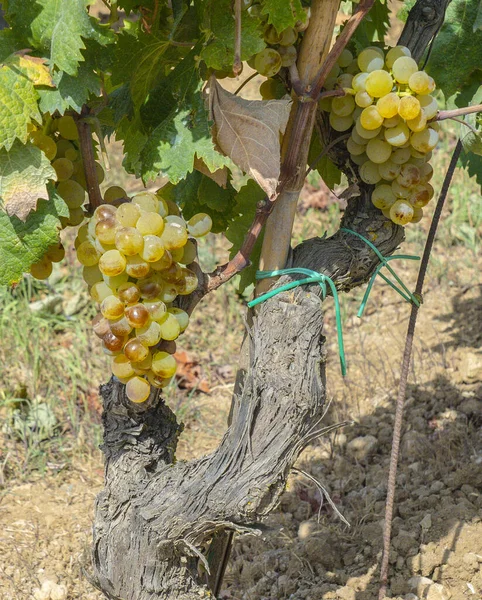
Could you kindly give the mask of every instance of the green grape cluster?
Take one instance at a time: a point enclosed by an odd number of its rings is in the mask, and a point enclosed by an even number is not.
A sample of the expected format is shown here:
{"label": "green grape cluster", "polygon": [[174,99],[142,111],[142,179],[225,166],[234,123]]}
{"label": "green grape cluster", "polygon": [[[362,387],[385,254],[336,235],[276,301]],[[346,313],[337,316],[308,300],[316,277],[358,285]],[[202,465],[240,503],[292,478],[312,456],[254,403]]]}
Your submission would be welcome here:
{"label": "green grape cluster", "polygon": [[[56,191],[65,201],[69,209],[69,217],[60,219],[62,228],[80,225],[86,216],[83,207],[86,200],[86,184],[83,165],[78,142],[79,135],[75,120],[70,116],[66,115],[55,119],[47,119],[43,129],[32,128],[29,134],[30,141],[41,150],[50,161],[56,173]],[[52,263],[61,261],[65,255],[65,250],[61,242],[49,248],[41,260],[31,266],[30,272],[32,276],[38,279],[46,279],[52,273]],[[97,176],[100,184],[104,178],[104,172],[100,164],[96,163]],[[119,188],[114,189],[118,194],[120,189],[123,197],[127,194]],[[110,195],[112,201],[112,191]]]}
{"label": "green grape cluster", "polygon": [[[265,24],[263,29],[264,37],[267,47],[253,57],[248,63],[253,68],[261,75],[269,78],[260,85],[260,93],[264,99],[271,99],[276,98],[285,93],[284,86],[274,78],[283,67],[289,67],[296,63],[297,57],[297,45],[300,33],[306,30],[309,21],[310,13],[310,8],[305,8],[306,20],[302,22],[298,22],[294,27],[290,27],[280,32],[271,24]],[[248,8],[248,11],[256,11],[260,5],[254,4]]]}
{"label": "green grape cluster", "polygon": [[326,81],[325,89],[330,90],[339,88],[345,91],[345,96],[325,98],[320,101],[320,108],[329,113],[329,123],[335,131],[344,132],[352,129],[346,145],[352,161],[358,166],[360,179],[364,182],[375,186],[371,198],[373,204],[395,223],[401,225],[419,222],[423,215],[423,207],[433,198],[434,190],[429,182],[433,174],[429,161],[439,138],[439,124],[431,120],[436,116],[438,109],[437,100],[431,95],[435,88],[435,82],[428,74],[420,70],[409,49],[403,46],[396,46],[385,52],[377,47],[364,48],[356,58],[346,48]]}
{"label": "green grape cluster", "polygon": [[164,388],[176,372],[175,347],[174,340],[185,330],[189,322],[189,314],[173,305],[177,297],[192,293],[198,287],[198,277],[188,266],[196,259],[196,246],[188,237],[199,238],[205,236],[212,228],[211,218],[205,213],[196,214],[187,222],[181,217],[176,205],[165,201],[159,193],[141,192],[133,197],[131,202],[118,203],[117,207],[109,203],[109,189],[103,199],[108,202],[97,207],[92,218],[79,228],[75,244],[78,260],[83,266],[83,276],[89,287],[90,297],[100,305],[100,312],[93,321],[94,332],[102,341],[104,352],[112,357],[112,373],[125,384],[127,397],[133,402],[142,403],[149,397],[151,387]]}

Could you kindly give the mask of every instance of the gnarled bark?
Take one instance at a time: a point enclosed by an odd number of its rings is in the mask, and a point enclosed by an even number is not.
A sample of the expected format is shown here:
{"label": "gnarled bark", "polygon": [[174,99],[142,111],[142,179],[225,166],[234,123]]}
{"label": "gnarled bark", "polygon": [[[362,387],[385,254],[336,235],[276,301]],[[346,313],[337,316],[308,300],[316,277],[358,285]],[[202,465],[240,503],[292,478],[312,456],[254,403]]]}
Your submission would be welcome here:
{"label": "gnarled bark", "polygon": [[[96,505],[93,558],[94,580],[110,600],[197,600],[201,597],[212,597],[212,583],[205,569],[209,542],[222,531],[256,531],[259,523],[277,504],[292,465],[319,427],[325,405],[325,357],[323,329],[323,312],[319,286],[313,285],[282,293],[259,306],[249,332],[249,355],[246,368],[239,371],[234,395],[231,422],[219,446],[212,454],[193,461],[175,461],[176,443],[182,429],[158,393],[153,393],[147,403],[137,406],[126,400],[123,386],[115,380],[103,386],[104,416],[105,489],[99,494]],[[313,269],[331,277],[340,291],[347,291],[367,281],[378,263],[377,257],[360,239],[340,231],[330,238],[307,240],[293,250],[290,266]],[[370,187],[362,187],[359,196],[350,200],[342,224],[360,233],[372,241],[385,256],[393,253],[403,238],[403,230],[386,219],[370,202]],[[446,0],[435,3],[438,11],[445,11]],[[282,277],[276,285],[285,284],[289,277]],[[335,154],[334,159],[343,162],[346,158]],[[417,47],[414,37],[407,45]]]}

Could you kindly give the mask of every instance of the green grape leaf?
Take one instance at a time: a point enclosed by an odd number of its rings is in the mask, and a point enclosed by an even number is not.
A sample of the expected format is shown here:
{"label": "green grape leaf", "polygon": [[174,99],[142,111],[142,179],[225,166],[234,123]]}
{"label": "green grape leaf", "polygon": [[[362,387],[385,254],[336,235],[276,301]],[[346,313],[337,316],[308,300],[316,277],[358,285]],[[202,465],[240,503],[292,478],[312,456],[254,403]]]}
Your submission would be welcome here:
{"label": "green grape leaf", "polygon": [[[209,42],[199,54],[209,68],[231,71],[234,58],[235,24],[233,16],[232,0],[207,0],[204,5],[204,11],[202,28],[208,37]],[[241,24],[242,28],[241,37],[241,60],[248,60],[255,54],[263,50],[266,44],[263,39],[259,19],[251,16],[243,10]]]}
{"label": "green grape leaf", "polygon": [[84,60],[81,50],[85,48],[85,40],[92,39],[102,44],[106,44],[113,39],[113,33],[109,28],[100,26],[97,21],[89,16],[86,8],[93,0],[70,0],[66,1],[52,0],[37,0],[33,2],[26,2],[22,0],[9,0],[6,13],[6,19],[14,30],[20,32],[30,45],[48,55],[50,65],[71,75],[76,75],[79,62]]}
{"label": "green grape leaf", "polygon": [[[225,234],[227,238],[233,245],[230,251],[230,258],[234,257],[241,247],[248,230],[255,216],[257,203],[265,197],[264,191],[251,179],[246,186],[242,187],[236,196],[236,205],[234,210],[239,214],[232,222],[227,229]],[[242,293],[248,285],[255,283],[255,276],[258,268],[264,234],[264,230],[257,240],[250,258],[251,265],[244,269],[240,274],[239,287],[239,292]]]}
{"label": "green grape leaf", "polygon": [[25,222],[14,216],[9,217],[6,212],[0,210],[0,263],[2,267],[0,271],[0,284],[12,285],[20,280],[23,273],[28,272],[32,264],[40,260],[50,246],[58,242],[60,225],[60,217],[68,217],[68,209],[62,198],[56,194],[54,184],[47,184],[50,200],[40,200],[35,211],[30,214]]}
{"label": "green grape leaf", "polygon": [[100,79],[96,73],[85,63],[80,63],[77,76],[72,76],[64,72],[58,71],[54,73],[53,80],[56,85],[56,89],[39,89],[38,92],[40,98],[39,107],[42,113],[48,113],[52,114],[57,111],[62,115],[68,110],[74,109],[79,114],[83,105],[87,103],[91,94],[99,96],[101,91],[101,84]]}
{"label": "green grape leaf", "polygon": [[358,53],[363,49],[370,45],[373,41],[383,42],[390,24],[390,19],[388,3],[376,0],[368,14],[362,21],[355,32],[352,39],[358,55]]}
{"label": "green grape leaf", "polygon": [[342,173],[334,164],[326,154],[320,160],[318,158],[323,150],[323,146],[318,135],[317,135],[316,130],[313,134],[310,146],[308,160],[308,164],[313,165],[314,170],[318,172],[325,183],[330,189],[332,189],[341,182]]}
{"label": "green grape leaf", "polygon": [[15,216],[25,223],[30,212],[35,210],[39,199],[48,199],[47,183],[51,180],[56,180],[56,174],[48,159],[40,149],[29,143],[24,145],[16,141],[8,153],[5,149],[0,149],[0,207],[10,216]]}
{"label": "green grape leaf", "polygon": [[482,30],[473,31],[473,25],[476,19],[479,0],[453,0],[448,6],[444,23],[433,44],[426,70],[435,80],[437,85],[447,98],[451,96],[466,85],[472,74],[477,73],[481,80],[482,58]]}
{"label": "green grape leaf", "polygon": [[33,119],[41,123],[41,116],[38,109],[38,95],[32,82],[19,71],[7,63],[3,63],[0,67],[0,148],[4,147],[9,150],[17,137],[24,144],[28,135],[27,126]]}
{"label": "green grape leaf", "polygon": [[307,17],[300,0],[262,0],[262,14],[268,15],[268,23],[273,25],[278,33],[279,33],[287,28],[292,27],[300,20],[303,24]]}
{"label": "green grape leaf", "polygon": [[473,27],[473,31],[475,32],[478,30],[482,30],[482,0],[481,0],[478,7]]}
{"label": "green grape leaf", "polygon": [[124,155],[123,165],[127,172],[134,174],[140,178],[142,170],[141,153],[148,139],[146,134],[143,133],[139,119],[130,120],[124,117],[118,125],[116,131],[116,140],[123,140],[125,157]]}
{"label": "green grape leaf", "polygon": [[12,29],[4,29],[0,31],[0,61],[2,61],[15,52],[21,47],[21,43],[16,37],[15,31],[14,33]]}
{"label": "green grape leaf", "polygon": [[163,119],[150,131],[148,140],[141,154],[143,181],[155,179],[159,174],[168,177],[171,182],[176,184],[194,169],[194,156],[204,160],[211,173],[229,164],[229,160],[215,150],[210,130],[207,111],[201,93],[203,82],[200,78],[196,63],[199,48],[195,47],[161,83],[157,92],[152,93],[152,104],[148,104],[151,113],[157,113],[154,106],[160,106],[159,116]]}
{"label": "green grape leaf", "polygon": [[460,162],[467,171],[470,177],[475,177],[478,184],[482,187],[482,156],[470,152],[468,153],[463,153],[460,158]]}

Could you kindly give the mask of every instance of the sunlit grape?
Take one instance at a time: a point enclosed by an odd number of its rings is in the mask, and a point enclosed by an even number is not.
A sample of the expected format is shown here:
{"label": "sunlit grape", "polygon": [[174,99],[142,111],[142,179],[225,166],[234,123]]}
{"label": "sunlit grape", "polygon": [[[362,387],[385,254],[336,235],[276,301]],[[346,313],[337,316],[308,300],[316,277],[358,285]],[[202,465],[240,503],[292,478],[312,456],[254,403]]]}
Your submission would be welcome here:
{"label": "sunlit grape", "polygon": [[393,128],[385,129],[384,136],[386,141],[393,146],[397,147],[402,146],[409,140],[410,136],[410,131],[405,123],[403,122]]}
{"label": "sunlit grape", "polygon": [[370,139],[366,147],[366,152],[369,159],[376,164],[380,164],[386,162],[390,158],[392,151],[392,147],[386,142],[382,140],[378,139]]}
{"label": "sunlit grape", "polygon": [[143,212],[137,221],[135,226],[138,231],[143,235],[154,235],[158,236],[162,234],[165,224],[163,217],[157,213],[147,212]]}
{"label": "sunlit grape", "polygon": [[92,286],[90,290],[90,295],[96,302],[100,303],[107,297],[114,294],[116,291],[111,288],[103,281],[99,281]]}
{"label": "sunlit grape", "polygon": [[121,226],[128,227],[135,227],[137,222],[141,215],[141,212],[139,208],[136,204],[128,203],[124,203],[119,206],[116,212],[115,216],[116,220]]}
{"label": "sunlit grape", "polygon": [[412,96],[405,96],[401,98],[398,109],[398,112],[401,117],[406,120],[415,119],[419,114],[421,109],[419,100]]}
{"label": "sunlit grape", "polygon": [[151,366],[151,370],[158,376],[163,378],[167,378],[172,377],[175,373],[177,369],[177,363],[174,357],[170,354],[164,351],[159,351],[154,353]]}
{"label": "sunlit grape", "polygon": [[100,312],[92,321],[92,327],[94,332],[96,336],[102,339],[107,333],[111,331],[109,322]]}
{"label": "sunlit grape", "polygon": [[161,337],[161,325],[153,319],[148,325],[141,328],[136,329],[136,336],[141,342],[150,347],[156,345],[160,341]]}
{"label": "sunlit grape", "polygon": [[[177,248],[183,247],[187,241],[188,237],[187,231],[184,227],[177,223],[171,223],[167,222],[165,226],[164,230],[160,238],[162,246],[168,250],[173,250]],[[155,260],[159,260],[162,255]]]}
{"label": "sunlit grape", "polygon": [[387,210],[394,204],[397,199],[390,185],[383,184],[377,186],[372,193],[371,200],[375,207],[383,210]]}
{"label": "sunlit grape", "polygon": [[381,126],[383,122],[383,118],[380,114],[375,106],[370,106],[362,110],[360,118],[360,123],[362,127],[366,130],[372,131],[377,129]]}
{"label": "sunlit grape", "polygon": [[131,363],[127,357],[123,354],[120,354],[112,359],[111,366],[112,374],[121,379],[132,377],[134,373]]}
{"label": "sunlit grape", "polygon": [[396,59],[392,66],[392,71],[394,79],[398,82],[403,84],[407,84],[410,78],[414,73],[418,71],[418,66],[416,62],[413,58],[407,56],[403,56]]}
{"label": "sunlit grape", "polygon": [[41,280],[47,279],[51,275],[52,271],[52,262],[45,256],[37,262],[31,265],[30,270],[30,274],[35,278]]}
{"label": "sunlit grape", "polygon": [[146,277],[149,273],[151,269],[150,264],[144,260],[138,255],[126,257],[127,263],[125,268],[128,275],[135,278],[141,278]]}
{"label": "sunlit grape", "polygon": [[409,77],[408,84],[410,88],[414,93],[424,95],[430,92],[431,85],[430,78],[426,72],[422,71],[416,71]]}
{"label": "sunlit grape", "polygon": [[143,327],[148,324],[150,317],[149,311],[147,309],[143,304],[139,303],[138,304],[132,305],[126,307],[124,313],[127,320],[131,326],[135,328],[139,328]]}
{"label": "sunlit grape", "polygon": [[141,209],[148,212],[153,212],[157,213],[159,209],[159,201],[155,194],[145,191],[137,194],[131,199],[132,203],[136,205]]}
{"label": "sunlit grape", "polygon": [[112,218],[97,221],[95,228],[95,234],[98,240],[103,244],[110,245],[114,245],[115,241],[116,233],[116,221]]}
{"label": "sunlit grape", "polygon": [[89,241],[84,241],[77,249],[77,257],[80,263],[86,266],[92,266],[98,263],[100,258],[100,254],[93,244]]}
{"label": "sunlit grape", "polygon": [[182,278],[180,282],[175,284],[179,295],[187,295],[191,293],[197,289],[198,285],[198,278],[194,272],[186,268],[181,269]]}
{"label": "sunlit grape", "polygon": [[130,334],[133,329],[134,328],[130,325],[125,316],[121,316],[123,317],[110,321],[110,328],[113,333],[118,336],[126,336]]}
{"label": "sunlit grape", "polygon": [[371,48],[366,48],[359,53],[358,60],[358,64],[361,71],[370,72],[377,70],[382,69],[384,65],[384,58],[377,49]]}
{"label": "sunlit grape", "polygon": [[135,376],[127,382],[126,387],[126,394],[129,400],[135,403],[141,403],[147,400],[150,394],[150,385],[143,377]]}
{"label": "sunlit grape", "polygon": [[165,303],[159,300],[151,302],[148,301],[144,302],[144,306],[148,311],[151,319],[160,323],[164,321],[167,317],[167,309]]}
{"label": "sunlit grape", "polygon": [[139,362],[143,360],[148,356],[149,352],[147,346],[142,341],[137,338],[132,338],[124,345],[124,353],[127,358],[132,362]]}
{"label": "sunlit grape", "polygon": [[411,52],[407,47],[403,46],[396,46],[387,51],[386,57],[386,64],[389,69],[391,69],[394,63],[398,58],[406,56],[407,57],[411,57]]}
{"label": "sunlit grape", "polygon": [[62,116],[56,121],[57,128],[60,134],[64,139],[71,140],[75,140],[79,137],[77,128],[76,124],[74,120],[71,116]]}
{"label": "sunlit grape", "polygon": [[[164,242],[163,238],[153,235],[147,235],[143,236],[144,246],[141,253],[139,253],[142,259],[149,263],[153,263],[161,259],[164,253],[165,249]],[[168,229],[169,225],[166,225],[164,232]]]}
{"label": "sunlit grape", "polygon": [[189,323],[189,317],[188,313],[181,309],[176,307],[172,307],[168,309],[169,313],[174,315],[174,317],[178,320],[181,330],[181,332],[185,331]]}
{"label": "sunlit grape", "polygon": [[103,343],[107,349],[113,352],[117,352],[121,351],[124,346],[126,342],[126,338],[123,336],[116,336],[112,331],[108,331],[102,338]]}
{"label": "sunlit grape", "polygon": [[381,130],[381,127],[371,130],[369,130],[362,126],[360,119],[358,119],[355,124],[355,127],[356,131],[360,137],[366,140],[371,139],[375,137],[377,137]]}
{"label": "sunlit grape", "polygon": [[398,114],[398,110],[400,102],[399,96],[395,93],[391,92],[378,99],[376,107],[380,115],[386,119],[391,118]]}
{"label": "sunlit grape", "polygon": [[167,340],[174,340],[178,337],[181,332],[181,328],[178,320],[170,313],[168,313],[167,318],[160,324],[161,328],[161,335],[162,339]]}
{"label": "sunlit grape", "polygon": [[366,72],[362,72],[355,75],[352,81],[352,87],[355,92],[365,92],[366,90],[366,81],[369,75],[370,74]]}
{"label": "sunlit grape", "polygon": [[126,267],[126,257],[117,250],[109,250],[100,257],[99,262],[99,268],[103,274],[110,276],[114,276],[119,274],[123,272]]}
{"label": "sunlit grape", "polygon": [[373,98],[365,91],[360,91],[355,94],[355,101],[356,105],[362,108],[365,108],[369,106],[373,103]]}
{"label": "sunlit grape", "polygon": [[433,149],[437,144],[439,137],[438,132],[431,128],[427,128],[419,132],[414,132],[411,137],[410,140],[411,145],[418,151],[425,154]]}
{"label": "sunlit grape", "polygon": [[198,238],[204,236],[211,231],[212,225],[212,221],[211,217],[207,214],[203,213],[199,213],[190,218],[186,226],[190,235]]}
{"label": "sunlit grape", "polygon": [[43,152],[48,159],[52,161],[55,158],[57,150],[57,146],[52,138],[44,134],[40,131],[35,131],[29,134],[30,141]]}
{"label": "sunlit grape", "polygon": [[373,97],[379,98],[388,94],[391,92],[393,85],[393,79],[387,71],[380,69],[378,70],[374,70],[370,72],[366,80],[365,85],[366,91]]}
{"label": "sunlit grape", "polygon": [[141,233],[135,227],[120,227],[115,233],[115,247],[125,256],[134,256],[138,254],[144,258],[143,254],[145,239]]}
{"label": "sunlit grape", "polygon": [[411,221],[413,217],[414,211],[413,207],[406,201],[402,200],[398,200],[390,207],[390,217],[393,222],[399,225],[405,225]]}
{"label": "sunlit grape", "polygon": [[124,304],[119,298],[114,295],[105,297],[101,304],[101,312],[103,316],[110,320],[114,320],[120,318],[124,315]]}

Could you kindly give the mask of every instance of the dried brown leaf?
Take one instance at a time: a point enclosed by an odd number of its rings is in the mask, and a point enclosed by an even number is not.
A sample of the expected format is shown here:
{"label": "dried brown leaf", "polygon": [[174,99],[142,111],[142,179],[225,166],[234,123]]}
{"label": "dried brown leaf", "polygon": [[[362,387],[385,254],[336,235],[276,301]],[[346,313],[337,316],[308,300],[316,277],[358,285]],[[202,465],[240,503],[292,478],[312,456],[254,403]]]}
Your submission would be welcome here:
{"label": "dried brown leaf", "polygon": [[213,172],[211,172],[205,162],[201,159],[196,156],[194,159],[194,167],[196,170],[210,178],[217,183],[220,187],[226,188],[227,181],[228,177],[228,170],[226,166]]}
{"label": "dried brown leaf", "polygon": [[291,104],[291,99],[260,101],[247,100],[234,95],[222,88],[213,75],[209,83],[209,100],[210,116],[215,125],[213,130],[214,140],[224,154],[230,157],[233,162],[245,172],[249,173],[271,199],[275,194],[280,175],[281,149],[280,135],[284,133],[288,121]]}

